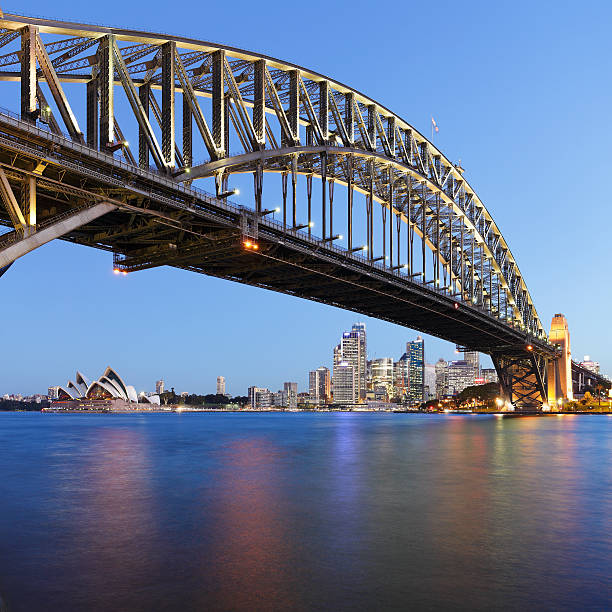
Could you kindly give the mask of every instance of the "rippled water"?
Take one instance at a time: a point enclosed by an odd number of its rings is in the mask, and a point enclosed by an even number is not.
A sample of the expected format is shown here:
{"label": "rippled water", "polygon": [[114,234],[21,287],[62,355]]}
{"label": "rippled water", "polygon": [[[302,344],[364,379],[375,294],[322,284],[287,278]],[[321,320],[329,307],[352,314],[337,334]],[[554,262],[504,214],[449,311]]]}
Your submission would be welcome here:
{"label": "rippled water", "polygon": [[519,418],[385,414],[227,414],[89,415],[0,414],[0,591],[11,611],[234,610],[532,609],[603,610],[612,606],[612,416]]}

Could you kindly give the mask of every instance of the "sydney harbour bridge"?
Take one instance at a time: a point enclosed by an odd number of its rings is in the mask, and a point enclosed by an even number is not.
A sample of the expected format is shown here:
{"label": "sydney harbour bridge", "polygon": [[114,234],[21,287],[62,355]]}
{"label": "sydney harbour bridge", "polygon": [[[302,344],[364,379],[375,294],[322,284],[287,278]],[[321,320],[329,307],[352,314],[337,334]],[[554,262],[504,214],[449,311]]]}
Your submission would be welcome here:
{"label": "sydney harbour bridge", "polygon": [[[532,410],[567,398],[583,384],[609,386],[609,381],[572,363],[563,318],[549,338],[512,252],[490,213],[463,176],[463,170],[397,114],[356,90],[311,70],[256,53],[187,38],[5,14],[0,17],[0,68],[1,106],[0,115],[0,222],[11,229],[0,236],[0,276],[21,256],[56,238],[112,252],[115,271],[121,273],[168,265],[325,303],[415,329],[492,356],[504,393],[517,409]],[[240,194],[244,205],[232,204],[236,182],[247,178],[250,192]],[[195,187],[210,184],[209,193]]]}

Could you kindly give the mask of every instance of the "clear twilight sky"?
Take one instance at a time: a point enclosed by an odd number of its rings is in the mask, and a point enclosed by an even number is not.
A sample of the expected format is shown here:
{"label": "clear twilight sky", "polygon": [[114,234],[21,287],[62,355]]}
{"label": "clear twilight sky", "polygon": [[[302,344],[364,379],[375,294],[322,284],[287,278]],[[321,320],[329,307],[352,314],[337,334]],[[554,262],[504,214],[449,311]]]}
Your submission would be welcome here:
{"label": "clear twilight sky", "polygon": [[[435,142],[451,161],[461,159],[467,178],[493,216],[515,255],[546,329],[554,313],[563,312],[569,320],[573,356],[580,361],[586,353],[601,363],[604,373],[612,374],[610,311],[612,284],[610,273],[612,220],[609,185],[612,166],[612,40],[609,35],[612,7],[610,2],[470,2],[310,1],[308,5],[283,1],[179,2],[107,0],[100,2],[16,0],[0,3],[4,11],[182,35],[257,51],[316,70],[367,94],[429,136],[431,115],[440,127]],[[342,332],[359,319],[367,322],[369,357],[399,356],[418,332],[307,301],[166,267],[119,277],[113,276],[111,254],[55,241],[18,260],[0,280],[3,351],[0,360],[0,394],[46,392],[48,385],[65,383],[77,369],[94,378],[109,364],[139,390],[152,390],[158,377],[178,391],[214,392],[216,375],[225,375],[229,394],[245,394],[249,384],[278,389],[284,381],[298,381],[300,391],[306,389],[308,370],[331,364],[332,350]],[[455,359],[454,345],[426,336],[426,360]],[[18,98],[1,96],[0,104],[18,112]],[[245,190],[234,200],[250,206],[253,195]]]}

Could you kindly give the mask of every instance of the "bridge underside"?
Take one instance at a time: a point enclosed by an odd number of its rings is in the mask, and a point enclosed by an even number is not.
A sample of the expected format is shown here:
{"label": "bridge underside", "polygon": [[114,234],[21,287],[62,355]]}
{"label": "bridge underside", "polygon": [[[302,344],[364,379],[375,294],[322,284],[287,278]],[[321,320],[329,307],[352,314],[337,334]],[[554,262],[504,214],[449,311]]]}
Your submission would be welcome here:
{"label": "bridge underside", "polygon": [[[129,272],[167,265],[276,291],[335,306],[405,326],[493,356],[505,390],[519,408],[534,408],[537,402],[537,391],[525,389],[535,385],[542,395],[545,388],[537,361],[555,355],[555,348],[490,315],[485,309],[458,301],[454,297],[406,275],[302,232],[289,229],[249,209],[233,206],[226,201],[176,184],[172,179],[122,163],[110,156],[3,116],[0,120],[0,165],[15,194],[26,194],[28,181],[35,176],[37,225],[31,231],[37,231],[79,211],[105,203],[111,211],[101,217],[89,218],[79,227],[67,227],[62,239],[113,252],[115,267]],[[0,236],[0,254],[19,239],[16,231]],[[10,227],[12,220],[7,209],[0,207],[0,222]],[[526,353],[527,342],[533,349],[533,353]]]}

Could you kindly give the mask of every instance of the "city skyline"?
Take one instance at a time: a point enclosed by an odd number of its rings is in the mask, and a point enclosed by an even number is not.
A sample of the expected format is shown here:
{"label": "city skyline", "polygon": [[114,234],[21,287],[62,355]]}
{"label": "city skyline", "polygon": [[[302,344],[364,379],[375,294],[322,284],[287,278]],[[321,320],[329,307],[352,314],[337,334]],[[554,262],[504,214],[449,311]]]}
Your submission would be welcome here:
{"label": "city skyline", "polygon": [[[511,15],[487,5],[488,14],[496,24],[495,32],[483,31],[471,45],[457,48],[457,60],[477,89],[450,102],[451,82],[437,82],[418,96],[411,96],[408,85],[399,84],[391,91],[385,86],[391,75],[348,40],[346,51],[364,64],[363,73],[343,57],[328,57],[309,41],[293,37],[266,41],[270,54],[314,66],[371,93],[427,134],[432,114],[441,128],[434,140],[450,157],[463,160],[467,178],[481,195],[509,239],[546,325],[556,311],[563,311],[571,324],[574,356],[591,355],[605,373],[611,372],[610,335],[604,324],[609,287],[604,283],[585,317],[584,295],[598,286],[607,253],[605,231],[574,212],[575,201],[590,201],[594,214],[606,215],[605,194],[596,179],[609,165],[605,148],[610,128],[596,119],[605,113],[605,100],[610,86],[595,78],[600,69],[597,61],[586,64],[555,42],[559,33],[572,33],[572,40],[593,58],[602,56],[597,28],[604,19],[593,20],[593,8],[587,7],[578,15],[529,6],[529,23],[523,19],[528,4],[516,5]],[[52,243],[18,261],[2,279],[2,295],[13,296],[4,307],[7,320],[28,317],[37,323],[29,327],[5,329],[4,335],[13,357],[5,366],[0,383],[0,392],[35,393],[70,375],[75,360],[92,373],[112,362],[142,389],[150,387],[151,372],[161,373],[178,388],[196,388],[205,373],[237,368],[241,374],[228,384],[228,392],[239,392],[273,366],[277,355],[287,354],[304,323],[308,326],[297,360],[266,383],[277,389],[285,379],[300,380],[320,360],[321,340],[334,329],[350,327],[355,315],[309,302],[171,269],[152,270],[118,278],[112,275],[110,256],[69,244]],[[186,33],[183,21],[169,14],[165,29],[251,48],[261,48],[261,41],[246,29],[230,29],[220,20],[215,31],[198,28]],[[585,155],[587,178],[578,185],[556,181],[559,166],[571,161],[563,141],[564,125],[571,120],[578,135],[571,155]],[[395,337],[402,333],[408,341],[416,332],[362,316],[375,339],[369,358],[394,356]],[[240,354],[240,340],[253,331],[252,323],[243,319],[246,306],[266,344],[257,349],[257,361]],[[117,340],[107,346],[90,347],[91,327],[97,319],[111,323]],[[559,249],[554,263],[550,261],[551,240],[536,240],[533,233],[524,232],[522,215],[530,214],[534,227],[546,227]],[[118,338],[153,342],[158,351],[141,351],[137,361]],[[425,337],[433,353],[451,361],[455,349],[441,340]],[[511,189],[497,170],[503,153],[504,166],[521,178],[520,189]],[[60,335],[69,329],[72,342],[56,341],[49,347],[42,339],[43,325]],[[108,7],[88,7],[81,20],[105,22]],[[121,5],[127,25],[147,26],[138,10]],[[3,9],[44,14],[47,5],[31,1],[27,7],[4,5]],[[427,7],[416,7],[411,19],[430,24],[436,13]],[[526,62],[535,32],[547,49]],[[469,33],[477,2],[457,17]],[[54,7],[57,18],[72,16],[70,2],[58,2]],[[556,152],[546,162],[535,152],[545,146]],[[588,23],[591,36],[576,35],[576,25]],[[387,53],[400,53],[398,41],[385,41]],[[42,300],[46,304],[43,324],[34,314]],[[57,290],[63,278],[70,278],[71,292]],[[451,34],[458,26],[441,22],[440,32]],[[427,78],[427,69],[414,66],[415,78]],[[593,86],[597,82],[598,96],[583,95]],[[121,308],[107,301],[109,295],[121,301]],[[444,60],[434,48],[433,62]],[[554,105],[550,104],[551,90],[557,92]],[[492,57],[480,51],[498,49]],[[154,300],[142,299],[159,290]]]}

